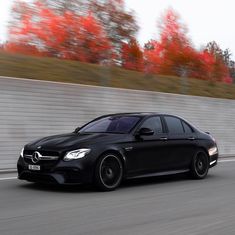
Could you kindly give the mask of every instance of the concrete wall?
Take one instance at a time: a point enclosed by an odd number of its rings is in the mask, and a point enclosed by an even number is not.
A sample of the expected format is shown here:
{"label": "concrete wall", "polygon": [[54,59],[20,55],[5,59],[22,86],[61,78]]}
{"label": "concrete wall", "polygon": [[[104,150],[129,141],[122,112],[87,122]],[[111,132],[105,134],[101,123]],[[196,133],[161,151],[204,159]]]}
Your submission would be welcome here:
{"label": "concrete wall", "polygon": [[26,143],[37,138],[58,133],[70,132],[87,121],[101,115],[109,113],[122,112],[149,111],[162,112],[179,115],[185,118],[203,130],[211,132],[215,137],[219,144],[220,152],[227,155],[231,154],[235,154],[235,100],[216,99],[151,92],[89,86],[57,83],[0,77],[0,169],[15,168],[17,159],[21,148]]}

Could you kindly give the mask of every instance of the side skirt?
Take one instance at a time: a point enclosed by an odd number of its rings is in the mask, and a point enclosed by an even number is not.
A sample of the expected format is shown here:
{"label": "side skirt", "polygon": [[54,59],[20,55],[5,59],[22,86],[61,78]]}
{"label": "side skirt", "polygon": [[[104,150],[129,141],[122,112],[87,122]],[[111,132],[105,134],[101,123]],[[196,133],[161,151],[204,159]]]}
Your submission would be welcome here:
{"label": "side skirt", "polygon": [[131,176],[125,178],[127,179],[133,179],[144,178],[148,177],[161,176],[171,175],[185,173],[191,171],[188,169],[182,169],[184,170],[179,170],[167,171],[154,173],[144,174],[136,176]]}

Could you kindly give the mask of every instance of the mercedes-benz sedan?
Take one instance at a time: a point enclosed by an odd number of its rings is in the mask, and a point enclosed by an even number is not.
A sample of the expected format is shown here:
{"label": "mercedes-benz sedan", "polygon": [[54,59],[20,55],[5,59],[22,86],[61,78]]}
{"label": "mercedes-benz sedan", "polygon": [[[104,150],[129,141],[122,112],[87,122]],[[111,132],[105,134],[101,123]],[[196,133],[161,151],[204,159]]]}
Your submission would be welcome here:
{"label": "mercedes-benz sedan", "polygon": [[17,166],[19,179],[35,182],[46,183],[69,184],[93,183],[101,190],[108,191],[116,189],[124,179],[130,178],[187,172],[195,179],[202,179],[206,177],[209,169],[217,164],[218,154],[218,149],[214,138],[209,134],[199,130],[185,120],[177,116],[154,113],[128,113],[126,114],[116,114],[99,117],[71,133],[47,137],[41,139],[25,145],[21,152]]}

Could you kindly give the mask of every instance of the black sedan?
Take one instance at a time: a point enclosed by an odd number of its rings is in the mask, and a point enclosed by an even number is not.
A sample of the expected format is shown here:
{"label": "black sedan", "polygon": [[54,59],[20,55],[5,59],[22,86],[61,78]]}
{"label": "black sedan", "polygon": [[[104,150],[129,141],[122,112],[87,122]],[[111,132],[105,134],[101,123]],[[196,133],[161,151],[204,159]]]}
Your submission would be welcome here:
{"label": "black sedan", "polygon": [[210,134],[200,131],[183,119],[176,116],[156,113],[127,113],[102,116],[77,129],[72,133],[59,135],[43,138],[28,144],[22,149],[17,165],[19,179],[35,182],[45,183],[72,184],[93,183],[101,190],[108,191],[113,190],[119,186],[122,180],[130,178],[189,172],[192,177],[196,179],[202,179],[206,177],[209,169],[217,164],[218,156],[218,149],[215,140]]}

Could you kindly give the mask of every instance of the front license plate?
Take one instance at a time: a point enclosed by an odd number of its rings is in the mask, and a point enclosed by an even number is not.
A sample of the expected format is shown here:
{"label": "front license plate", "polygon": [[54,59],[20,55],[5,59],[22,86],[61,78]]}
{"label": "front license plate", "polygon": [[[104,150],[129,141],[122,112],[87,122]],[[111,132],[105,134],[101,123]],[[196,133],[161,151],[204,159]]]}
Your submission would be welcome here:
{"label": "front license plate", "polygon": [[29,170],[40,171],[40,165],[30,165],[28,166]]}

